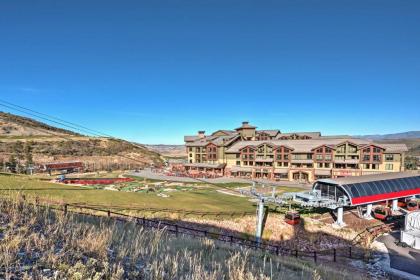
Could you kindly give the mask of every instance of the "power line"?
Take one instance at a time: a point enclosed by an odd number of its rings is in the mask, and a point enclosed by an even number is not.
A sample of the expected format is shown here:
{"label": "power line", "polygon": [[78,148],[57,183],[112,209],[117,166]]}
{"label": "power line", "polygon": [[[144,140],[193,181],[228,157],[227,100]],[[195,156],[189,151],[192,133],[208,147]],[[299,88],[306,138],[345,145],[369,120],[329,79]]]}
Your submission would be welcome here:
{"label": "power line", "polygon": [[[98,132],[94,134],[101,137],[105,136],[115,140],[123,141],[137,148],[144,148],[137,144],[102,133],[96,130],[91,129],[84,126],[79,125],[73,122],[69,122],[53,116],[42,113],[26,107],[14,104],[10,102],[6,101],[0,99],[0,106],[2,106],[26,114],[48,121],[67,127],[80,131],[87,131],[85,130],[96,132]],[[233,189],[221,186],[215,183],[208,182],[200,179],[195,178],[196,180],[204,183],[209,184],[218,188],[243,195],[242,193]],[[33,127],[31,128],[41,132],[45,132],[50,135],[57,136],[69,141],[75,141],[72,139],[70,139],[62,135],[53,134],[53,133],[36,129]],[[117,154],[117,156],[128,159],[134,161],[140,162],[144,165],[144,162],[123,155]],[[32,111],[34,113],[28,113]],[[41,117],[45,115],[47,117]]]}
{"label": "power line", "polygon": [[[72,139],[63,135],[59,134],[56,134],[47,130],[41,130],[31,126],[31,129],[44,133],[46,133],[50,135],[58,137],[68,141],[74,141],[74,139]],[[144,164],[144,162],[127,156],[119,154],[117,154],[115,155],[126,159],[127,159]],[[4,105],[0,103],[0,105],[4,106]],[[135,147],[139,148],[138,146]],[[6,105],[5,107],[7,107]]]}
{"label": "power line", "polygon": [[[39,116],[40,113],[34,114],[29,112],[25,112],[28,111],[35,112],[35,111],[19,106],[12,104],[7,102],[7,104],[11,104],[11,106],[3,103],[5,101],[0,100],[0,105],[7,108],[26,114],[31,116],[39,118],[43,120],[51,122],[73,129],[77,131],[88,131],[88,129],[81,129],[71,125],[68,125],[62,122],[56,121],[53,120],[45,117]],[[93,135],[96,136],[102,136],[102,135],[94,133]],[[24,109],[25,110],[17,109],[20,108]],[[17,107],[19,108],[14,108]],[[87,132],[90,133],[92,132]]]}
{"label": "power line", "polygon": [[23,113],[47,121],[70,128],[77,131],[83,131],[94,136],[114,139],[115,140],[123,141],[132,145],[137,148],[144,148],[144,146],[107,134],[78,124],[73,122],[69,122],[60,118],[40,112],[26,107],[22,106],[0,99],[0,106],[1,106]]}

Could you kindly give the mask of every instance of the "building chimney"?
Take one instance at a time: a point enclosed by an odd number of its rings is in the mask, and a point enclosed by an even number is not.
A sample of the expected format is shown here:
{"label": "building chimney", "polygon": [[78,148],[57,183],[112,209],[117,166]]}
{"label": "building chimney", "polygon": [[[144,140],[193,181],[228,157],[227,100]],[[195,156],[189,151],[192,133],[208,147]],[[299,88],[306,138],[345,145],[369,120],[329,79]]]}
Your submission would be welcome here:
{"label": "building chimney", "polygon": [[205,131],[198,131],[198,137],[201,139],[205,138]]}
{"label": "building chimney", "polygon": [[243,121],[242,123],[243,127],[244,125],[248,125],[250,123],[247,121]]}

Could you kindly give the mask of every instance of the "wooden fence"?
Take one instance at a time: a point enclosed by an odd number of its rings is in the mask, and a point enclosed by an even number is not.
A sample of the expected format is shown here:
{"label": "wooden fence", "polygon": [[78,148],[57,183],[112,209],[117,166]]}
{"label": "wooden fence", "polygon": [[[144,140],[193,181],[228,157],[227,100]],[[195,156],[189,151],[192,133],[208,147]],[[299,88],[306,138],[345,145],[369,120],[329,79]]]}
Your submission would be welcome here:
{"label": "wooden fence", "polygon": [[[226,243],[227,244],[249,248],[254,250],[258,250],[277,255],[290,256],[297,258],[309,259],[317,262],[320,260],[337,262],[339,258],[354,259],[359,259],[366,260],[366,253],[359,251],[357,246],[351,246],[319,250],[302,250],[284,247],[267,241],[258,242],[250,238],[242,238],[237,236],[218,233],[207,229],[199,229],[184,225],[173,221],[169,221],[158,219],[150,219],[126,214],[109,209],[99,208],[93,205],[77,204],[65,204],[58,202],[36,198],[34,205],[38,207],[48,207],[54,210],[63,211],[65,214],[70,213],[95,217],[106,217],[120,221],[134,221],[138,224],[144,227],[164,230],[169,233],[178,236],[184,235],[193,237],[210,239]],[[89,210],[95,213],[88,213],[76,210]],[[21,199],[25,200],[24,195]],[[97,214],[102,213],[102,215]]]}

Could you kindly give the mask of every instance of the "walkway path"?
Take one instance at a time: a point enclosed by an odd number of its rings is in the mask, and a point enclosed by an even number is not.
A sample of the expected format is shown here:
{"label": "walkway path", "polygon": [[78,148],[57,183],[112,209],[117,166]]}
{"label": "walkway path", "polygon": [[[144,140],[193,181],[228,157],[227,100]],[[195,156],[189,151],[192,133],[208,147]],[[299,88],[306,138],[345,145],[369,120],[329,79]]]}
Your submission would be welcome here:
{"label": "walkway path", "polygon": [[164,174],[152,172],[151,169],[145,169],[137,172],[131,172],[129,175],[147,178],[150,179],[166,181],[184,182],[189,183],[198,183],[202,182],[215,183],[248,183],[251,185],[253,181],[261,184],[280,186],[284,186],[301,188],[305,190],[310,190],[312,186],[311,184],[301,184],[301,183],[285,181],[277,182],[266,180],[254,180],[239,178],[224,177],[209,179],[202,179],[198,180],[193,178],[186,177],[168,176]]}
{"label": "walkway path", "polygon": [[420,277],[420,250],[416,250],[411,248],[404,248],[396,245],[395,242],[399,240],[400,232],[398,231],[396,232],[392,232],[391,234],[382,236],[377,239],[377,241],[384,243],[388,250],[390,257],[390,266],[395,269],[416,275]]}

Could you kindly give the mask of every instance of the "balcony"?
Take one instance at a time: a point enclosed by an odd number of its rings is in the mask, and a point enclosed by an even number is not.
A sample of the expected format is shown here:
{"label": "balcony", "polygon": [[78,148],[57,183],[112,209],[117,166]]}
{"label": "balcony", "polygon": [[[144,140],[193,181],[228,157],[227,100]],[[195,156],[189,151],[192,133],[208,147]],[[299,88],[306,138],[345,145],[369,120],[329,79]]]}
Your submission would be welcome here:
{"label": "balcony", "polygon": [[292,159],[291,162],[293,163],[297,163],[310,164],[314,163],[314,160],[312,159]]}
{"label": "balcony", "polygon": [[257,162],[273,162],[274,160],[273,158],[269,158],[261,157],[257,156],[255,160]]}
{"label": "balcony", "polygon": [[336,159],[335,158],[334,163],[345,164],[359,164],[359,160],[357,159]]}

